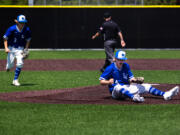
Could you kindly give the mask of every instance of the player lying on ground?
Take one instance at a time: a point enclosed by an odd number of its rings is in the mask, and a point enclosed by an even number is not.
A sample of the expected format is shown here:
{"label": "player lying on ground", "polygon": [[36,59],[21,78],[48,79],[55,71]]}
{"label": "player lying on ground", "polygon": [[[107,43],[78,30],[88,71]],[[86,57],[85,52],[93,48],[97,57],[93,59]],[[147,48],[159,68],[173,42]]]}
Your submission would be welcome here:
{"label": "player lying on ground", "polygon": [[14,79],[12,83],[13,85],[18,86],[21,84],[18,82],[18,78],[21,72],[22,66],[23,68],[24,60],[24,56],[25,52],[29,52],[27,51],[30,44],[31,37],[31,33],[29,27],[28,28],[25,24],[27,21],[24,15],[19,15],[16,20],[15,19],[16,24],[8,28],[8,29],[3,37],[4,38],[4,42],[5,52],[8,53],[7,60],[6,71],[8,71],[13,67],[15,59],[16,59],[16,67],[15,72]]}
{"label": "player lying on ground", "polygon": [[179,87],[177,86],[170,90],[166,92],[164,92],[151,86],[150,84],[140,84],[141,82],[134,77],[132,72],[131,72],[129,64],[124,61],[127,60],[126,55],[127,54],[123,51],[117,51],[115,55],[115,62],[108,66],[102,74],[99,79],[101,85],[107,85],[109,86],[109,90],[112,95],[112,98],[117,99],[123,99],[127,97],[131,99],[135,102],[145,102],[144,97],[141,96],[141,94],[148,93],[158,96],[163,96],[164,100],[169,100],[173,97],[171,96],[177,95],[179,91]]}

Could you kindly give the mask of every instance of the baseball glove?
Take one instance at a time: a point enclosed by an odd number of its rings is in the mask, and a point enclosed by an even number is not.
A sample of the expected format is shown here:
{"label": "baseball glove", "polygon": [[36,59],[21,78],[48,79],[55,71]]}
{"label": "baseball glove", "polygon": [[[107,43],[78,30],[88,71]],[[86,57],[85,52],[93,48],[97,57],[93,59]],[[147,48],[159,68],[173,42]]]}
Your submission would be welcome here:
{"label": "baseball glove", "polygon": [[29,50],[28,49],[24,49],[22,53],[23,59],[27,59],[29,55]]}
{"label": "baseball glove", "polygon": [[131,83],[135,83],[140,84],[144,83],[144,77],[133,77],[136,79],[131,81],[133,82]]}

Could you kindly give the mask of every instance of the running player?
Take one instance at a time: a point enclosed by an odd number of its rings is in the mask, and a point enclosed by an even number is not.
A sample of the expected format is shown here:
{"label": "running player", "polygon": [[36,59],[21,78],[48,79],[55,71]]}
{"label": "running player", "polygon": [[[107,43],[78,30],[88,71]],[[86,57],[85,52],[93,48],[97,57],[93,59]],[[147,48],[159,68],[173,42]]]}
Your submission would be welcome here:
{"label": "running player", "polygon": [[7,57],[6,71],[8,71],[14,66],[14,62],[16,58],[16,66],[14,78],[12,84],[16,86],[20,86],[20,84],[18,80],[22,68],[24,63],[22,53],[24,49],[28,50],[30,43],[31,37],[31,33],[30,28],[25,25],[27,22],[26,17],[23,15],[19,15],[15,21],[16,24],[8,28],[6,32],[3,37],[4,38],[4,42],[5,52],[8,54]]}

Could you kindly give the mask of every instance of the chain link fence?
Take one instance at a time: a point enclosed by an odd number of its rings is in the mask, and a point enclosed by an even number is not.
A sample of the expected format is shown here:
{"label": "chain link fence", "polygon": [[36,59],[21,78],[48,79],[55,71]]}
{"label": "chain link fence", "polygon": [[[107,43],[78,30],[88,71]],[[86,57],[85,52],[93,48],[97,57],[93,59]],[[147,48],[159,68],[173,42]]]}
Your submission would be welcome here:
{"label": "chain link fence", "polygon": [[29,5],[144,5],[144,0],[28,0]]}

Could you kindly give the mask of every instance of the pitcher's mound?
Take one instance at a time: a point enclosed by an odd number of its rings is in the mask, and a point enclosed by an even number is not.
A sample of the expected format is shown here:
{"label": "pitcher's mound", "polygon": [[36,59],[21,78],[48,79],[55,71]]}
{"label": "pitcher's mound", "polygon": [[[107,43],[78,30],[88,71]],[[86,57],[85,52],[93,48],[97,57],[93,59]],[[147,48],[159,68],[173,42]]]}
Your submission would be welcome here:
{"label": "pitcher's mound", "polygon": [[[105,86],[94,86],[92,87],[87,87],[75,88],[58,90],[32,91],[21,92],[1,93],[0,96],[0,100],[10,101],[15,102],[21,102],[38,103],[42,103],[61,104],[139,104],[133,102],[129,99],[123,100],[116,100],[112,99],[107,87]],[[180,104],[180,94],[176,96],[174,96],[172,100],[166,101],[163,100],[163,97],[155,96],[149,95],[151,94],[142,95],[146,98],[144,103],[138,103],[141,104]],[[157,85],[153,86],[161,90],[166,91],[177,85],[175,84],[159,84],[161,85]]]}

